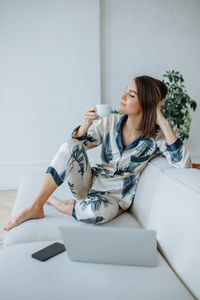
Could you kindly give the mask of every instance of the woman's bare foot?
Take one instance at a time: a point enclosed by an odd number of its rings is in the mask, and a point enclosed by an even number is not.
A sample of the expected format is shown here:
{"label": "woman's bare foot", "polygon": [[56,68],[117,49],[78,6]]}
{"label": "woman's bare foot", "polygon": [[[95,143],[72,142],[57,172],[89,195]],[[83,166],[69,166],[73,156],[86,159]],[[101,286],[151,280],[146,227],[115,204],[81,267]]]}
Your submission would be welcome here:
{"label": "woman's bare foot", "polygon": [[50,196],[46,203],[51,205],[53,206],[60,211],[66,214],[71,214],[71,211],[73,206],[76,201],[73,199],[69,199],[64,201],[59,199],[58,198],[54,196]]}
{"label": "woman's bare foot", "polygon": [[15,217],[11,218],[8,222],[3,228],[3,230],[8,231],[14,227],[17,226],[27,220],[32,219],[37,219],[45,217],[43,207],[42,208],[38,208],[31,206],[29,206],[29,207],[23,210],[20,214]]}

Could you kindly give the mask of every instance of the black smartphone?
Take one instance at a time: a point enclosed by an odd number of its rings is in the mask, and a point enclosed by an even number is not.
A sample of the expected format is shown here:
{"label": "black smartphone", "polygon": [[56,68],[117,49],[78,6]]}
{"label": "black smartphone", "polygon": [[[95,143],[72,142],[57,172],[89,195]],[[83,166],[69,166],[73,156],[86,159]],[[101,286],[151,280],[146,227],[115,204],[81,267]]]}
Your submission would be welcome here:
{"label": "black smartphone", "polygon": [[50,258],[66,250],[64,245],[60,243],[56,242],[32,254],[32,257],[36,259],[41,261],[45,261]]}

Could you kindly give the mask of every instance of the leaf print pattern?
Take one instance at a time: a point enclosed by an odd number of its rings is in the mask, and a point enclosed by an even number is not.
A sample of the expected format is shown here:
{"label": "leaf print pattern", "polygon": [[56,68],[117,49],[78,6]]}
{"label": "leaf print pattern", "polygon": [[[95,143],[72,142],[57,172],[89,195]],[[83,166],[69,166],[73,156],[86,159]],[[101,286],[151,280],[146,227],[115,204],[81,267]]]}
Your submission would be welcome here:
{"label": "leaf print pattern", "polygon": [[91,208],[94,212],[99,210],[102,204],[105,206],[103,207],[108,207],[109,203],[112,205],[113,205],[112,203],[103,197],[103,195],[112,193],[109,191],[100,191],[92,189],[91,189],[88,194],[87,197],[91,200],[84,201],[86,200],[81,201],[80,205],[82,209],[82,210],[86,210],[87,206],[90,205],[91,205]]}
{"label": "leaf print pattern", "polygon": [[141,164],[142,163],[136,162],[132,162],[130,158],[129,166],[128,164],[129,169],[129,173],[131,174],[136,171],[137,168],[140,168]]}
{"label": "leaf print pattern", "polygon": [[119,168],[115,171],[114,175],[117,175],[122,176],[127,173],[130,173],[130,169],[129,166],[127,167]]}
{"label": "leaf print pattern", "polygon": [[75,188],[74,184],[69,182],[68,180],[67,182],[70,190],[73,195],[76,195]]}
{"label": "leaf print pattern", "polygon": [[89,163],[88,157],[86,153],[86,151],[84,147],[83,145],[81,149],[85,159],[86,165],[86,170],[87,170]]}
{"label": "leaf print pattern", "polygon": [[108,132],[105,137],[103,142],[102,147],[101,155],[103,160],[108,163],[112,160],[113,156],[112,153],[112,149],[111,145],[110,136],[109,132]]}
{"label": "leaf print pattern", "polygon": [[138,157],[145,156],[146,156],[150,153],[151,153],[155,146],[154,140],[152,139],[148,139],[150,140],[146,141],[143,143],[138,147],[137,146]]}
{"label": "leaf print pattern", "polygon": [[[80,150],[80,147],[77,143],[77,145],[75,145],[72,151],[71,157],[70,158],[68,162],[69,168],[69,173],[70,173],[74,166],[74,161],[78,162],[79,168],[78,172],[83,176],[85,172],[84,169],[85,166],[86,170],[87,170],[89,163],[87,155],[85,151],[85,149],[83,145],[82,145]],[[84,164],[84,160],[85,158],[85,162]]]}
{"label": "leaf print pattern", "polygon": [[137,161],[137,163],[130,161],[128,166],[126,167],[121,168],[117,168],[115,172],[114,173],[110,173],[107,169],[98,164],[95,165],[98,167],[92,167],[92,174],[96,177],[100,175],[105,178],[114,178],[116,174],[117,175],[122,176],[128,173],[128,174],[133,173],[136,168],[140,165]]}
{"label": "leaf print pattern", "polygon": [[[83,144],[89,148],[91,148],[95,147],[96,143],[95,145],[95,142],[99,141],[92,136],[91,135],[87,135],[87,137],[84,141]],[[94,145],[91,144],[94,143]]]}
{"label": "leaf print pattern", "polygon": [[107,178],[111,178],[113,177],[113,173],[110,173],[109,170],[108,170],[101,165],[100,164],[96,164],[96,167],[92,167],[92,171],[93,175],[97,177],[100,173],[102,177]]}
{"label": "leaf print pattern", "polygon": [[129,163],[127,167],[119,168],[115,171],[114,175],[118,175],[122,176],[128,173],[129,174],[130,174],[134,173],[136,168],[140,167],[140,162],[131,161],[132,157],[132,155],[129,162]]}
{"label": "leaf print pattern", "polygon": [[131,194],[130,193],[134,187],[134,186],[136,182],[135,177],[136,176],[132,175],[128,177],[123,180],[122,198],[124,198],[127,194]]}
{"label": "leaf print pattern", "polygon": [[100,168],[96,167],[92,167],[91,170],[93,176],[96,177],[100,174],[101,171]]}
{"label": "leaf print pattern", "polygon": [[147,161],[150,157],[150,155],[145,156],[141,157],[136,157],[132,155],[131,158],[131,162],[137,163],[141,163]]}
{"label": "leaf print pattern", "polygon": [[183,146],[179,147],[177,150],[173,151],[169,151],[170,156],[172,161],[173,164],[174,162],[174,164],[178,162],[182,159],[183,155]]}
{"label": "leaf print pattern", "polygon": [[85,219],[79,219],[79,221],[86,223],[92,223],[96,224],[101,222],[106,219],[102,216],[96,216],[98,217],[93,217]]}

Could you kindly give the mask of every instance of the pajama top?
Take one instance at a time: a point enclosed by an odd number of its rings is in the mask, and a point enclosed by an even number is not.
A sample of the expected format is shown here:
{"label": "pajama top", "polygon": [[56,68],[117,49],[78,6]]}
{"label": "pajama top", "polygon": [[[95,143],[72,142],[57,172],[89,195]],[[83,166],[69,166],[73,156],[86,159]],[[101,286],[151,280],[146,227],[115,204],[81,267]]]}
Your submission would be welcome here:
{"label": "pajama top", "polygon": [[103,199],[111,199],[117,201],[120,207],[125,210],[129,208],[134,199],[140,175],[151,159],[157,156],[162,156],[166,158],[169,165],[179,168],[191,167],[191,161],[189,153],[182,142],[179,137],[173,144],[169,145],[167,144],[165,139],[157,139],[163,133],[158,125],[157,125],[155,133],[149,138],[142,135],[135,139],[132,143],[125,147],[122,141],[122,126],[128,116],[125,114],[110,114],[109,117],[105,117],[93,122],[85,135],[80,137],[73,137],[73,134],[78,130],[80,126],[74,129],[72,133],[72,138],[78,139],[84,146],[86,150],[88,150],[101,145],[101,163],[96,165],[90,169],[92,169],[93,181],[87,197],[93,199],[98,199],[99,195],[103,195]]}

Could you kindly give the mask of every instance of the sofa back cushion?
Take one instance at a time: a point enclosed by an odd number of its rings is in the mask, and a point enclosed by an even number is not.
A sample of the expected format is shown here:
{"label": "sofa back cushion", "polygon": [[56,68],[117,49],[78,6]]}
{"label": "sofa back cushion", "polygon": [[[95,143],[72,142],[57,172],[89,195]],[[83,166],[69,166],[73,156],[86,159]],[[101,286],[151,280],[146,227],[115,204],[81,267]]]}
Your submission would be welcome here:
{"label": "sofa back cushion", "polygon": [[200,226],[200,173],[198,170],[190,169],[177,169],[175,170],[166,170],[161,173],[154,196],[154,199],[146,227],[148,229],[155,229],[157,233],[158,244],[161,252],[172,267],[198,299],[200,299],[200,286],[199,282],[200,274],[200,236],[199,232]]}
{"label": "sofa back cushion", "polygon": [[135,200],[133,204],[132,211],[136,216],[144,228],[156,230],[159,250],[165,259],[195,296],[200,300],[200,286],[199,282],[200,274],[200,236],[199,232],[200,228],[200,171],[193,169],[179,169],[172,167],[167,167],[159,166],[154,163],[146,168],[141,176],[140,183]]}
{"label": "sofa back cushion", "polygon": [[169,169],[170,167],[168,164],[166,159],[162,157],[156,157],[151,160],[141,174],[137,188],[134,200],[132,204],[129,209],[129,210],[138,220],[143,228],[146,228],[152,204],[154,198],[154,194],[158,183],[158,179],[163,169]]}

